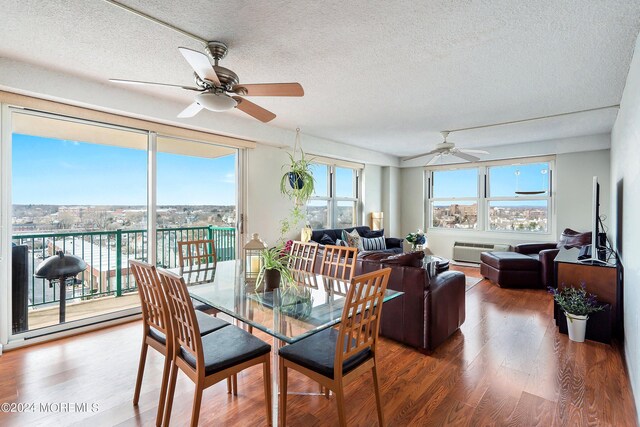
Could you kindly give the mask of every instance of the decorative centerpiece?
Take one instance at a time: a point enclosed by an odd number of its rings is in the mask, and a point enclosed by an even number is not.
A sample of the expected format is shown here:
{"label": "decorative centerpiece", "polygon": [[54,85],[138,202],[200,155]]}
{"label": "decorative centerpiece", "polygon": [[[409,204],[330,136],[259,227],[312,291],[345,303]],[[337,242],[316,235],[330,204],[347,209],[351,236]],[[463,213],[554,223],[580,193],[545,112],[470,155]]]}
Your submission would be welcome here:
{"label": "decorative centerpiece", "polygon": [[553,296],[555,301],[564,312],[567,320],[567,325],[569,337],[572,341],[579,342],[584,342],[586,330],[586,326],[589,314],[595,312],[603,310],[603,306],[599,306],[595,295],[587,293],[584,282],[580,288],[570,287],[564,287],[560,289],[549,287],[549,291]]}
{"label": "decorative centerpiece", "polygon": [[282,282],[285,286],[293,281],[292,274],[288,267],[290,256],[284,245],[278,245],[274,247],[262,250],[261,255],[261,259],[262,267],[258,275],[257,282],[257,288],[260,288],[264,283],[264,291],[270,291],[279,288]]}
{"label": "decorative centerpiece", "polygon": [[410,233],[406,236],[406,240],[410,243],[413,251],[422,250],[426,242],[426,237],[424,232],[420,228],[414,233]]}

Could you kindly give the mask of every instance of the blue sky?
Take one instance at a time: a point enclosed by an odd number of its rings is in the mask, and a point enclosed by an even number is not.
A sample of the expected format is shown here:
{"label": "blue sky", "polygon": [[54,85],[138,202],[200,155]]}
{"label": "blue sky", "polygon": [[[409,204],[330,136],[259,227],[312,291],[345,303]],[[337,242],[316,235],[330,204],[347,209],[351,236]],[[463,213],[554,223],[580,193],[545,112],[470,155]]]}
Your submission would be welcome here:
{"label": "blue sky", "polygon": [[[13,134],[12,194],[13,204],[100,205],[147,205],[147,151],[95,144],[38,137],[19,134]],[[209,159],[163,153],[157,154],[158,205],[235,205],[235,155]]]}
{"label": "blue sky", "polygon": [[[489,169],[490,196],[495,197],[515,197],[515,191],[534,191],[548,188],[548,173],[541,173],[541,171],[548,171],[548,163],[535,163],[533,164],[493,167]],[[434,179],[434,197],[453,197],[457,198],[464,197],[477,197],[478,179],[478,173],[476,168],[470,168],[447,171],[436,171]]]}

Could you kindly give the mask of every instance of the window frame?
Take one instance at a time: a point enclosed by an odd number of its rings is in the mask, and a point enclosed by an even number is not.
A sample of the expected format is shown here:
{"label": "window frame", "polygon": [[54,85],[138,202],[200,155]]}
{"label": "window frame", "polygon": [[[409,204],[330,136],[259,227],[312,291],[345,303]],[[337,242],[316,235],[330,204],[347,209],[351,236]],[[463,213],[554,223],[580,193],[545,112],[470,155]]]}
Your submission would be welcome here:
{"label": "window frame", "polygon": [[[556,156],[539,156],[514,159],[434,166],[424,167],[425,193],[425,229],[437,232],[446,232],[453,231],[466,233],[479,232],[494,234],[500,234],[510,236],[520,234],[531,236],[547,236],[552,235],[556,224],[554,195],[555,191],[555,183],[553,179]],[[478,217],[477,228],[473,229],[458,228],[454,229],[433,226],[433,201],[447,200],[471,201],[475,198],[455,198],[451,197],[445,198],[433,198],[434,172],[440,171],[464,169],[478,169],[478,203]],[[490,190],[489,169],[492,167],[526,165],[536,163],[548,163],[549,184],[547,196],[537,195],[518,195],[511,197],[491,197]],[[490,230],[489,206],[491,202],[500,201],[528,201],[547,200],[547,230],[542,232],[525,230]]]}
{"label": "window frame", "polygon": [[[435,227],[433,224],[433,212],[434,202],[443,201],[450,201],[471,202],[475,201],[477,206],[477,214],[476,227],[467,229],[463,228],[454,228],[457,230],[479,230],[481,227],[481,210],[480,206],[481,200],[480,175],[480,171],[478,165],[462,165],[464,166],[453,167],[445,169],[431,169],[427,179],[427,192],[428,220],[426,229],[449,230],[448,228],[440,227]],[[435,181],[434,177],[434,173],[440,171],[470,170],[468,169],[477,169],[476,184],[476,197],[431,197],[434,192],[434,185]]]}
{"label": "window frame", "polygon": [[[362,168],[355,166],[351,166],[340,164],[331,164],[321,161],[310,162],[314,164],[326,166],[327,170],[327,196],[311,196],[308,202],[317,201],[325,201],[327,204],[327,218],[330,224],[327,224],[327,229],[336,228],[338,213],[337,207],[339,202],[348,202],[355,203],[355,207],[354,224],[351,226],[357,226],[361,219],[362,205],[361,195],[362,193]],[[354,172],[353,177],[352,185],[354,197],[337,196],[337,177],[336,168],[350,169]]]}

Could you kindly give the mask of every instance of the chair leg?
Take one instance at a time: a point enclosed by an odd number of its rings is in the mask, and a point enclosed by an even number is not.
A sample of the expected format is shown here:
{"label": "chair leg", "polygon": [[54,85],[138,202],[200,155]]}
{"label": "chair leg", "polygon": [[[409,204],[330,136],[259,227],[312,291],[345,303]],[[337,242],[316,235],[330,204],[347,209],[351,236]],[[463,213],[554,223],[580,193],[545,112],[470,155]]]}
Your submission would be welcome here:
{"label": "chair leg", "polygon": [[133,405],[136,406],[138,405],[141,388],[146,359],[148,346],[145,341],[145,339],[143,336],[143,341],[141,351],[137,376],[134,394],[133,401]]}
{"label": "chair leg", "polygon": [[382,404],[381,396],[380,387],[376,365],[374,365],[372,369],[373,378],[375,395],[376,399],[378,418],[379,425],[380,427],[384,426],[384,420]]}
{"label": "chair leg", "polygon": [[271,353],[267,353],[264,357],[263,370],[263,375],[265,398],[266,409],[267,415],[267,419],[268,425],[272,425],[272,420],[271,381],[271,370],[270,361]]}
{"label": "chair leg", "polygon": [[165,413],[161,424],[165,427],[169,425],[170,420],[175,389],[178,370],[178,367],[172,361],[171,366],[171,370],[169,382],[165,407]]}
{"label": "chair leg", "polygon": [[194,397],[192,411],[191,423],[191,427],[197,427],[201,405],[203,390],[203,384],[198,382],[194,384],[195,386]]}
{"label": "chair leg", "polygon": [[340,427],[346,427],[346,418],[345,409],[344,394],[344,390],[342,384],[338,384],[338,387],[334,390],[338,409],[338,413],[339,423]]}
{"label": "chair leg", "polygon": [[288,378],[288,369],[284,363],[284,359],[280,358],[279,364],[280,386],[280,394],[279,399],[280,401],[281,421],[283,427],[286,427],[286,410],[287,400]]}
{"label": "chair leg", "polygon": [[156,418],[156,426],[161,426],[162,420],[164,413],[164,409],[166,400],[167,388],[168,383],[171,369],[171,358],[167,355],[165,358],[162,381],[161,384],[160,395],[158,404],[158,408]]}
{"label": "chair leg", "polygon": [[234,374],[232,377],[233,391],[233,395],[236,396],[238,395],[238,387],[237,378],[237,374]]}

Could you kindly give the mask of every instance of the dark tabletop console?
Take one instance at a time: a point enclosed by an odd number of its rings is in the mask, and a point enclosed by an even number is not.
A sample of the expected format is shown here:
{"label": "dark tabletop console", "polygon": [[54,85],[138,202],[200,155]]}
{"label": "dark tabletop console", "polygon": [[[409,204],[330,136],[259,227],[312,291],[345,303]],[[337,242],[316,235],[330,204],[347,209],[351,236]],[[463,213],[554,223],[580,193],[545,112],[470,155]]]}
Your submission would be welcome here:
{"label": "dark tabletop console", "polygon": [[[610,342],[612,336],[622,336],[622,283],[620,271],[615,254],[610,255],[606,262],[596,263],[584,262],[579,260],[580,248],[563,249],[559,251],[555,259],[555,284],[557,288],[561,288],[570,286],[577,287],[584,283],[587,292],[595,294],[599,302],[604,305],[604,311],[590,314],[585,338],[601,342]],[[554,316],[561,332],[566,333],[566,318],[556,304],[554,304]]]}

